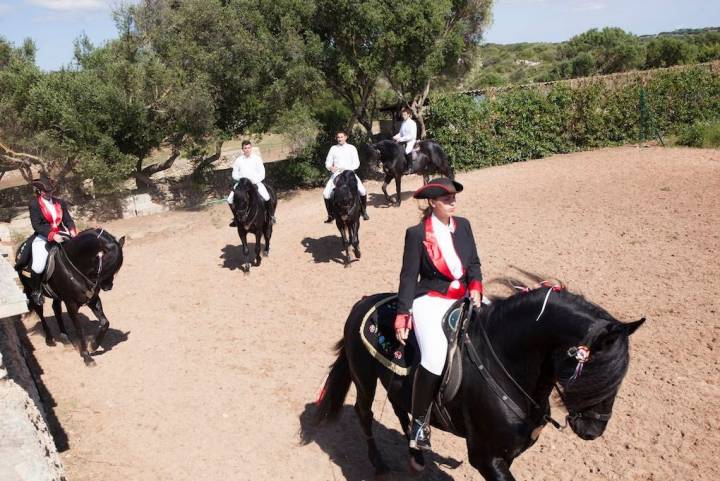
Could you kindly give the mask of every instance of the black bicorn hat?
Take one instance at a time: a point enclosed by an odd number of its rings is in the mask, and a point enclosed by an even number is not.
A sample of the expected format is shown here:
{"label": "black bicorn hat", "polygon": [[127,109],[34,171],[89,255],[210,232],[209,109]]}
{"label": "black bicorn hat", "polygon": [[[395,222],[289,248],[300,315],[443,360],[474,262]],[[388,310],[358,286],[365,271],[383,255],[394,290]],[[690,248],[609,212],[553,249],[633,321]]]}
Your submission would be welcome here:
{"label": "black bicorn hat", "polygon": [[34,189],[41,191],[48,192],[53,192],[55,189],[54,185],[51,180],[46,177],[42,176],[39,178],[33,179],[31,183]]}
{"label": "black bicorn hat", "polygon": [[429,183],[421,187],[414,192],[413,197],[417,199],[434,199],[448,194],[452,194],[462,192],[463,188],[463,185],[446,177],[441,177],[429,181]]}

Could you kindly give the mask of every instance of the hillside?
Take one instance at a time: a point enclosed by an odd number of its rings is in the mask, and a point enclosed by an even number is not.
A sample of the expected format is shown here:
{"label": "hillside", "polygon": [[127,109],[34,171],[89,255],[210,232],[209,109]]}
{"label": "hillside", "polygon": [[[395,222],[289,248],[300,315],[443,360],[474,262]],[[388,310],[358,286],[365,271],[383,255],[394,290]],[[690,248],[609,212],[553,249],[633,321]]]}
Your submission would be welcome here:
{"label": "hillside", "polygon": [[482,44],[470,60],[471,66],[456,86],[460,90],[544,81],[549,81],[634,70],[704,62],[720,59],[720,27],[711,27],[700,29],[683,29],[651,35],[636,36],[621,29],[609,27],[601,30],[593,29],[564,42],[552,43]]}

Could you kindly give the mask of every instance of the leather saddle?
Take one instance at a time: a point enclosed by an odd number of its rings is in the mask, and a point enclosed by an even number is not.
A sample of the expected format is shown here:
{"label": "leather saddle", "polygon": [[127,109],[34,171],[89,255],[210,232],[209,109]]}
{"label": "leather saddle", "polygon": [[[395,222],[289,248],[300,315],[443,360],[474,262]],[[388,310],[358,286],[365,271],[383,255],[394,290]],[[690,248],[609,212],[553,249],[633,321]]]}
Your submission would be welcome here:
{"label": "leather saddle", "polygon": [[[15,262],[15,270],[23,275],[28,276],[30,275],[30,267],[32,263],[32,243],[36,235],[37,234],[33,234],[20,245],[16,253]],[[45,283],[51,278],[55,268],[56,260],[56,255],[60,247],[58,244],[48,242],[45,247],[48,251],[48,257],[43,272],[43,282]]]}
{"label": "leather saddle", "polygon": [[[415,370],[420,361],[420,351],[412,329],[404,347],[396,340],[394,329],[394,323],[397,306],[397,295],[392,294],[380,300],[365,316],[360,327],[361,338],[368,352],[383,366],[399,376],[406,376]],[[443,316],[442,327],[448,341],[448,352],[440,386],[434,404],[435,420],[454,432],[448,413],[443,407],[457,396],[462,380],[462,359],[463,353],[461,340],[473,312],[471,301],[467,298],[456,301]]]}

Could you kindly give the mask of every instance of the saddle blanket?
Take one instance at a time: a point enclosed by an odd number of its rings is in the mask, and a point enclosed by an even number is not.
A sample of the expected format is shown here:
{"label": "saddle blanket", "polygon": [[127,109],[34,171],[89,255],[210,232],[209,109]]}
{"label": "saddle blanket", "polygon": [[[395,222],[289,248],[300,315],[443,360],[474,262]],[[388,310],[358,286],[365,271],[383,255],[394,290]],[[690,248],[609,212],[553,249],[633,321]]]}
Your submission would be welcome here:
{"label": "saddle blanket", "polygon": [[[361,338],[366,348],[375,359],[392,372],[400,376],[405,376],[409,374],[412,367],[420,363],[420,351],[412,329],[404,347],[396,338],[394,327],[397,307],[397,295],[389,295],[379,301],[375,305],[364,317],[360,327]],[[463,312],[463,302],[458,300],[443,317],[443,329],[450,340],[457,331]]]}

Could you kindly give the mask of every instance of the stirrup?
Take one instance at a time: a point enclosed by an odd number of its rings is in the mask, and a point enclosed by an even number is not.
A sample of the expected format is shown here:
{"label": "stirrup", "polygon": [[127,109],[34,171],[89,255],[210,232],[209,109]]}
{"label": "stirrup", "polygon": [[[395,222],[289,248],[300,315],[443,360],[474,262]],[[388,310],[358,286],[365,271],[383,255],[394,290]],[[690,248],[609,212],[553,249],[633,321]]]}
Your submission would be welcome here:
{"label": "stirrup", "polygon": [[32,290],[30,294],[31,302],[36,305],[43,305],[44,303],[44,296],[42,292],[42,290]]}
{"label": "stirrup", "polygon": [[430,436],[430,427],[421,419],[413,419],[409,437],[409,447],[412,449],[429,450],[431,449]]}

